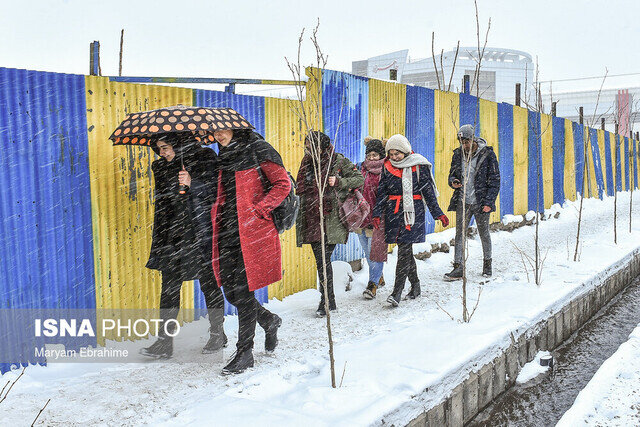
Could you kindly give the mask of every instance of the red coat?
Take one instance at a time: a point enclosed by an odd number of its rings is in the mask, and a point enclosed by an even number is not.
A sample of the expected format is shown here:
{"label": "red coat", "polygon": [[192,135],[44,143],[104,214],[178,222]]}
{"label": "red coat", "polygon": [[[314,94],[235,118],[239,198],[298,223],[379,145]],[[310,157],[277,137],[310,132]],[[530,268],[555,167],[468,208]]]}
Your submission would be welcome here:
{"label": "red coat", "polygon": [[[266,193],[261,178],[257,169],[252,168],[235,172],[236,201],[240,241],[249,289],[254,291],[282,279],[281,252],[279,235],[269,213],[282,202],[289,193],[291,184],[285,168],[270,161],[261,163],[260,168],[273,187]],[[212,207],[211,213],[213,225],[213,269],[219,286],[224,286],[220,279],[218,240],[220,234],[218,212],[220,207],[224,202],[225,195],[222,186],[222,171],[220,171],[218,182],[218,196]],[[262,215],[270,217],[264,219]]]}

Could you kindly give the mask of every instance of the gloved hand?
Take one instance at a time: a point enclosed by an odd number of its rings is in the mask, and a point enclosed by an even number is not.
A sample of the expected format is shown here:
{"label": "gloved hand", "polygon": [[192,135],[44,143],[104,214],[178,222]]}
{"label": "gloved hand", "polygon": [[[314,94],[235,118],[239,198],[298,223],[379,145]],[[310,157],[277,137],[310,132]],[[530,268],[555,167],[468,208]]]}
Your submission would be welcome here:
{"label": "gloved hand", "polygon": [[442,223],[443,227],[447,227],[449,225],[449,221],[448,217],[444,214],[437,218]]}
{"label": "gloved hand", "polygon": [[380,221],[381,223],[380,217],[376,217],[372,218],[372,224],[375,229],[380,229]]}

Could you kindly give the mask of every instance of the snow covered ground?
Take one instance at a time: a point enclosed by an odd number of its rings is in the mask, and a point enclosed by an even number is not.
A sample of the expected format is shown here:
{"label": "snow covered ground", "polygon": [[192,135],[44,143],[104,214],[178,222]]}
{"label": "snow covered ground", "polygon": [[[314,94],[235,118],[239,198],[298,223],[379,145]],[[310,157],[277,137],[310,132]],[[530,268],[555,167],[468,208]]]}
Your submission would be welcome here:
{"label": "snow covered ground", "polygon": [[595,426],[640,426],[640,325],[631,334],[628,341],[622,344],[614,354],[604,362],[587,385],[578,395],[573,405],[563,416],[557,425],[561,427],[566,426],[584,425]]}
{"label": "snow covered ground", "polygon": [[[206,338],[206,319],[187,325],[175,344],[175,359],[189,355],[200,363],[164,363],[153,361],[125,364],[52,364],[48,367],[30,366],[0,407],[3,425],[29,424],[48,399],[52,400],[38,420],[50,425],[185,425],[367,425],[381,422],[403,424],[443,399],[468,373],[494,358],[511,343],[511,332],[516,337],[573,298],[595,286],[604,270],[616,267],[622,258],[640,247],[640,217],[636,217],[632,234],[628,232],[629,194],[619,195],[618,245],[613,245],[613,199],[585,200],[579,262],[572,262],[577,222],[577,203],[568,203],[560,210],[560,218],[541,222],[540,232],[543,255],[548,250],[540,288],[529,282],[515,247],[532,253],[534,227],[523,227],[512,232],[493,233],[494,279],[483,284],[480,240],[470,240],[469,285],[470,306],[474,305],[480,286],[483,290],[477,310],[470,324],[461,324],[461,284],[442,282],[442,275],[450,270],[453,253],[435,253],[427,260],[417,261],[423,297],[414,301],[404,301],[394,310],[385,301],[394,279],[396,256],[391,255],[384,272],[388,286],[380,290],[377,299],[368,302],[361,297],[367,281],[365,270],[355,273],[352,291],[344,292],[349,264],[334,262],[338,312],[332,315],[338,388],[331,389],[325,320],[314,317],[320,294],[313,289],[268,304],[268,308],[283,317],[279,347],[272,356],[263,352],[264,334],[259,330],[256,336],[255,367],[238,376],[222,377],[219,370],[234,351],[232,344],[222,355],[197,355]],[[433,243],[450,241],[454,230],[428,236],[429,242],[415,247],[416,254]],[[233,345],[237,334],[237,317],[228,317],[224,326]],[[2,376],[3,383],[17,377],[15,370]],[[134,352],[148,342],[126,343]],[[635,197],[633,210],[640,213],[640,197]],[[452,321],[436,302],[457,319]]]}

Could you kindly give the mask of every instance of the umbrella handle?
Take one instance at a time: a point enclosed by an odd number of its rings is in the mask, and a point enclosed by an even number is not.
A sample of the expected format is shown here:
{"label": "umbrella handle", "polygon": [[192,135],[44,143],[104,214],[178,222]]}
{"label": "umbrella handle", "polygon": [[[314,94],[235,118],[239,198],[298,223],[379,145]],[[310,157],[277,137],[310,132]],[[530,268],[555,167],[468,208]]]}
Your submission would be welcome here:
{"label": "umbrella handle", "polygon": [[[182,184],[180,184],[179,187],[179,194],[181,195],[185,195],[189,189],[190,187],[186,185]],[[181,154],[181,162],[182,170],[185,171],[186,171],[183,160],[182,156],[182,152]]]}

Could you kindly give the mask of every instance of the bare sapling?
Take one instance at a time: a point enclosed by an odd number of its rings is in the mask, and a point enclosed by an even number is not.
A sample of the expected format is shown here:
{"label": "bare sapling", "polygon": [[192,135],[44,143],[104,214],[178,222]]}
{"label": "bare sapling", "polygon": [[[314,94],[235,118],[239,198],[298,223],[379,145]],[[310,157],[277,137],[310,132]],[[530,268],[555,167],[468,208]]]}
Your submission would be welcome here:
{"label": "bare sapling", "polygon": [[[583,136],[583,165],[582,169],[583,171],[582,188],[580,196],[580,201],[578,213],[578,221],[576,238],[576,242],[573,261],[576,262],[579,260],[580,236],[582,220],[583,206],[585,190],[587,185],[589,185],[588,178],[588,151],[591,147],[591,131],[586,131],[587,135],[585,139]],[[589,128],[593,127],[599,120],[602,115],[598,116],[598,106],[602,89],[608,74],[608,69],[605,69],[605,74],[598,92],[595,106],[591,120],[586,124]]]}
{"label": "bare sapling", "polygon": [[[461,207],[461,217],[455,219],[461,228],[461,242],[463,253],[461,266],[462,268],[462,292],[461,296],[462,308],[462,322],[466,323],[470,322],[479,304],[482,287],[479,287],[476,301],[474,307],[470,310],[468,304],[467,288],[468,284],[466,264],[469,256],[468,245],[467,230],[465,226],[467,211],[466,203],[467,189],[470,179],[470,168],[466,167],[462,176],[462,180],[460,189],[462,193],[458,201]],[[477,2],[474,2],[475,7],[477,46],[477,57],[471,55],[476,62],[471,88],[475,89],[475,96],[477,100],[477,109],[474,116],[473,128],[477,130],[480,104],[479,100],[481,95],[479,82],[480,72],[491,25],[491,18],[489,18],[487,27],[483,42],[481,42],[480,29],[480,25]],[[463,164],[469,165],[474,154],[472,142],[472,146],[466,153],[462,146],[460,147]],[[450,117],[451,121],[456,129],[456,136],[458,133],[458,121],[459,111],[454,111],[454,106],[451,105]],[[445,313],[451,317],[450,314],[440,307]]]}
{"label": "bare sapling", "polygon": [[[472,88],[475,83],[477,106],[478,111],[474,115],[474,129],[477,129],[480,104],[480,73],[488,39],[491,23],[491,18],[489,18],[483,44],[481,46],[480,25],[477,1],[474,1],[476,22],[477,50],[477,55]],[[467,323],[471,321],[479,302],[482,288],[479,288],[478,295],[475,306],[469,312],[467,298],[467,287],[468,283],[467,272],[467,262],[469,254],[467,236],[467,230],[463,228],[462,233],[463,259],[462,268],[462,314],[463,322]],[[467,213],[465,200],[466,202],[467,189],[470,178],[470,167],[466,167],[463,179],[462,196],[460,201],[462,208],[462,225],[464,228]],[[462,149],[463,161],[467,165],[469,165],[474,152],[471,148],[466,154]]]}
{"label": "bare sapling", "polygon": [[[322,149],[319,135],[313,130],[320,130],[322,109],[321,101],[322,89],[321,74],[327,63],[327,56],[322,51],[317,37],[320,24],[319,19],[310,38],[314,51],[315,58],[311,68],[311,72],[306,72],[301,60],[305,29],[302,30],[298,40],[297,58],[295,64],[285,57],[286,62],[296,84],[296,97],[290,104],[290,109],[298,119],[309,143],[305,148],[306,152],[312,159],[314,176],[318,191],[320,232],[321,239],[323,276],[322,283],[326,316],[326,323],[328,339],[331,377],[332,388],[336,388],[336,382],[334,349],[332,335],[331,312],[329,308],[329,304],[326,250],[326,226],[323,206],[325,198],[329,197],[328,188],[329,177],[331,173],[334,149],[332,144],[326,171],[323,171],[321,162],[322,156]],[[335,142],[341,123],[345,100],[344,95],[333,141]],[[305,74],[308,78],[305,84]]]}

